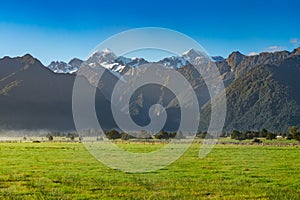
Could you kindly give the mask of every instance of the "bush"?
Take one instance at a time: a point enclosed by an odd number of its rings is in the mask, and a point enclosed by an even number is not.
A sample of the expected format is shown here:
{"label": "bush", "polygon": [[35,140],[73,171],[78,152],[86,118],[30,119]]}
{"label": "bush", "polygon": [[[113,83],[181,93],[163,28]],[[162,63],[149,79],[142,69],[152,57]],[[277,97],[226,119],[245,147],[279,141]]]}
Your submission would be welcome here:
{"label": "bush", "polygon": [[76,136],[72,135],[70,137],[71,141],[74,141],[75,137]]}
{"label": "bush", "polygon": [[263,138],[267,137],[268,131],[267,129],[263,128],[259,133],[259,137]]}
{"label": "bush", "polygon": [[175,134],[176,135],[175,138],[178,139],[184,139],[185,138],[182,132],[180,131]]}
{"label": "bush", "polygon": [[232,139],[241,140],[245,140],[246,138],[245,134],[240,132],[236,130],[235,130],[231,133],[231,137]]}
{"label": "bush", "polygon": [[296,126],[290,126],[288,129],[290,134],[294,135],[295,133],[299,132],[298,127]]}
{"label": "bush", "polygon": [[274,133],[268,132],[266,138],[267,140],[271,140],[276,139],[276,134]]}
{"label": "bush", "polygon": [[208,132],[198,132],[196,135],[196,137],[203,139],[206,137],[207,133]]}
{"label": "bush", "polygon": [[294,134],[293,133],[293,138],[298,141],[300,141],[300,132],[299,131],[297,132]]}
{"label": "bush", "polygon": [[169,139],[169,137],[168,133],[164,131],[161,131],[153,136],[157,139]]}
{"label": "bush", "polygon": [[107,138],[110,139],[115,140],[116,139],[120,139],[122,137],[120,133],[116,130],[112,130],[110,131],[109,131],[105,133]]}
{"label": "bush", "polygon": [[300,141],[300,132],[297,126],[293,126],[289,127],[289,133],[288,137],[292,137],[294,139],[298,141]]}
{"label": "bush", "polygon": [[127,133],[124,133],[124,131],[121,135],[121,139],[123,140],[127,140],[135,138],[135,137]]}
{"label": "bush", "polygon": [[256,138],[251,142],[256,143],[262,143],[262,141],[260,139]]}
{"label": "bush", "polygon": [[48,138],[49,141],[53,141],[53,139],[54,139],[52,135],[49,135]]}
{"label": "bush", "polygon": [[172,132],[168,133],[168,132],[161,130],[163,131],[161,131],[153,136],[157,139],[166,139],[166,140],[171,138],[175,138],[177,133],[176,132]]}
{"label": "bush", "polygon": [[292,140],[293,139],[293,135],[289,133],[286,138],[288,140]]}

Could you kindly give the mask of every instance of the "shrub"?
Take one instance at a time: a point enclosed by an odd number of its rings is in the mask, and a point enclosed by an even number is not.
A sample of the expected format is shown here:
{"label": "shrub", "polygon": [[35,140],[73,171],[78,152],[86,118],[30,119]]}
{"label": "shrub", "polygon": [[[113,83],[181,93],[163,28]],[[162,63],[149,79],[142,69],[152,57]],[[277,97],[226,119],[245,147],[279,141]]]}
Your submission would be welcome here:
{"label": "shrub", "polygon": [[115,140],[116,139],[120,139],[121,138],[121,134],[116,130],[112,130],[110,131],[109,131],[105,133],[107,138],[110,139]]}
{"label": "shrub", "polygon": [[175,134],[176,135],[175,138],[178,139],[184,139],[185,138],[182,132],[180,131]]}
{"label": "shrub", "polygon": [[297,132],[294,134],[293,133],[293,138],[298,141],[300,141],[300,132],[299,131]]}
{"label": "shrub", "polygon": [[171,138],[175,138],[176,134],[177,134],[176,132],[172,132],[168,133],[168,132],[161,130],[163,131],[161,131],[153,136],[157,139],[166,139],[166,140]]}
{"label": "shrub", "polygon": [[271,140],[276,139],[276,134],[274,133],[268,132],[266,138],[267,140]]}
{"label": "shrub", "polygon": [[54,137],[51,135],[49,135],[48,138],[49,141],[53,141]]}
{"label": "shrub", "polygon": [[236,130],[233,130],[232,134],[231,132],[231,137],[232,139],[241,140],[245,140],[246,138],[245,134],[240,132]]}
{"label": "shrub", "polygon": [[267,137],[268,131],[267,129],[263,128],[259,133],[259,137],[263,138]]}
{"label": "shrub", "polygon": [[135,138],[135,137],[127,133],[123,133],[125,132],[121,133],[121,139],[123,140],[127,140]]}
{"label": "shrub", "polygon": [[206,137],[207,133],[208,132],[198,132],[196,135],[196,137],[203,139]]}
{"label": "shrub", "polygon": [[256,143],[262,143],[262,141],[260,139],[256,138],[251,142]]}
{"label": "shrub", "polygon": [[[292,136],[292,138],[298,141],[300,141],[300,132],[297,126],[292,126],[290,127],[289,128],[289,135],[287,136],[291,137]],[[289,136],[290,134],[291,136]]]}

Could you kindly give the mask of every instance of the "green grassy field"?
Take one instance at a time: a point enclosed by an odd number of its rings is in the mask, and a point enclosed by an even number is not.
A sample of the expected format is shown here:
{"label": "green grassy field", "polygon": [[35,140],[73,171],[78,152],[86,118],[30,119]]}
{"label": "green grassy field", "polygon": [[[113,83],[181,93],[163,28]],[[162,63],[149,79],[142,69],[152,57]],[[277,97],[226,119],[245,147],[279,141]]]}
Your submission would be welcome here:
{"label": "green grassy field", "polygon": [[[0,199],[133,199],[264,199],[300,199],[300,146],[284,146],[280,147],[274,146],[250,145],[217,145],[208,156],[203,159],[198,159],[198,152],[201,144],[193,144],[189,150],[177,161],[163,169],[151,173],[135,174],[126,173],[108,168],[93,158],[81,143],[56,143],[47,142],[43,143],[0,143]],[[119,144],[124,148],[130,151],[142,151],[146,149],[154,148],[153,145],[135,144]]]}

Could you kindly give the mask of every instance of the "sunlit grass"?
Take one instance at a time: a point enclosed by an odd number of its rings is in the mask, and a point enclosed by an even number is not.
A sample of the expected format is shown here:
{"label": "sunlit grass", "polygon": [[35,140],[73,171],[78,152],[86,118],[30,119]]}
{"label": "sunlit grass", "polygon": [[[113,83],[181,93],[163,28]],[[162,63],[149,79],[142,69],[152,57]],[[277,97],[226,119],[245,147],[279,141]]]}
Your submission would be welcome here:
{"label": "sunlit grass", "polygon": [[[193,144],[189,150],[177,161],[163,169],[150,173],[136,174],[126,173],[108,168],[92,157],[80,143],[47,143],[0,143],[0,198],[11,199],[117,199],[121,198],[128,199],[199,199],[207,198],[214,199],[300,199],[300,146],[284,146],[280,147],[274,146],[250,145],[217,145],[208,156],[203,159],[198,159],[198,154],[201,144]],[[162,147],[162,144],[117,144],[129,151],[149,152]]]}

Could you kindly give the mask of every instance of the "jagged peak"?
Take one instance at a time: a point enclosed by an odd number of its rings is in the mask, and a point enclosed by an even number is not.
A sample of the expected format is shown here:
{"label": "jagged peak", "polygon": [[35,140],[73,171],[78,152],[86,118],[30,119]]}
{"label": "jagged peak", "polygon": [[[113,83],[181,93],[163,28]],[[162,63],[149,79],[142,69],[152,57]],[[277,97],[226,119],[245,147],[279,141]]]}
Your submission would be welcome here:
{"label": "jagged peak", "polygon": [[3,57],[2,59],[1,57],[1,61],[3,59],[19,59],[21,62],[29,64],[34,64],[36,62],[41,62],[30,54],[28,53],[26,54],[25,54],[22,56],[17,56],[11,57],[13,56],[8,56],[8,55]]}
{"label": "jagged peak", "polygon": [[112,53],[111,49],[109,48],[105,48],[105,49],[101,51],[104,53]]}
{"label": "jagged peak", "polygon": [[229,58],[235,56],[243,56],[244,58],[245,55],[238,51],[234,51],[227,57]]}
{"label": "jagged peak", "polygon": [[108,48],[107,48],[103,50],[97,50],[92,53],[88,58],[87,60],[93,59],[97,58],[96,59],[108,58],[110,60],[116,59],[118,57]]}
{"label": "jagged peak", "polygon": [[96,55],[101,55],[114,54],[111,49],[107,48],[106,48],[102,50],[95,50],[91,55],[91,56]]}
{"label": "jagged peak", "polygon": [[300,55],[300,47],[299,47],[295,49],[294,49],[292,53],[294,55]]}
{"label": "jagged peak", "polygon": [[214,60],[212,61],[221,62],[225,60],[226,59],[221,56],[212,56],[211,58]]}
{"label": "jagged peak", "polygon": [[232,67],[234,68],[238,66],[246,56],[238,51],[235,51],[231,53],[227,59],[228,64]]}
{"label": "jagged peak", "polygon": [[188,50],[181,55],[183,56],[188,55],[201,54],[200,52],[192,48]]}
{"label": "jagged peak", "polygon": [[64,64],[68,64],[66,62],[62,61],[53,61],[49,64],[60,64],[58,63]]}
{"label": "jagged peak", "polygon": [[33,64],[37,61],[39,61],[30,54],[28,53],[26,54],[25,55],[21,57],[22,61],[22,62],[30,64]]}
{"label": "jagged peak", "polygon": [[36,59],[30,54],[28,53],[22,56],[24,58]]}
{"label": "jagged peak", "polygon": [[69,63],[79,61],[83,62],[82,61],[82,60],[78,58],[72,58],[69,62]]}

